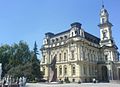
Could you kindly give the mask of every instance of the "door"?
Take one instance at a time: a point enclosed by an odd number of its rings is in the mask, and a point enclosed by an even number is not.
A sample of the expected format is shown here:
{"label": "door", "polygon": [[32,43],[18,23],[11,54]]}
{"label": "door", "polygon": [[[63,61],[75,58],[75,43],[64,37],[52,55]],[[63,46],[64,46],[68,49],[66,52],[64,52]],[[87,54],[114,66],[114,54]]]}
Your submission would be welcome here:
{"label": "door", "polygon": [[108,70],[106,66],[102,66],[102,81],[104,82],[108,82],[109,81],[108,78]]}

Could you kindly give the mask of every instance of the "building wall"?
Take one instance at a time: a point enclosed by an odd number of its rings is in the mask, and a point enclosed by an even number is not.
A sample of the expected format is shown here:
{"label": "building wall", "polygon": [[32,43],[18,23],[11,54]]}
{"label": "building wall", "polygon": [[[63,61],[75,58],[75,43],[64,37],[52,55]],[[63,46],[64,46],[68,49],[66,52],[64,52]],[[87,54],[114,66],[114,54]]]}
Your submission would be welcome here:
{"label": "building wall", "polygon": [[[43,50],[42,54],[44,58],[42,58],[41,65],[41,71],[43,67],[45,69],[45,73],[44,78],[47,79],[48,79],[49,70],[48,69],[47,64],[51,62],[55,55],[57,55],[56,58],[57,62],[56,60],[57,75],[57,79],[60,80],[60,79],[63,80],[66,78],[64,77],[68,77],[71,82],[73,81],[73,78],[77,83],[80,79],[82,82],[86,81],[88,82],[92,80],[92,78],[95,78],[96,77],[97,69],[97,61],[100,60],[101,56],[100,58],[99,48],[95,47],[89,44],[95,44],[88,41],[84,41],[78,40],[79,41],[74,41],[72,40],[77,38],[75,37],[68,41],[69,42],[61,46],[55,46],[50,48],[48,52],[48,49]],[[72,66],[76,67],[75,68],[75,74],[73,74],[73,68]],[[67,69],[67,73],[65,76],[65,71],[64,67],[68,68]],[[60,66],[62,69],[62,74],[60,74]]]}

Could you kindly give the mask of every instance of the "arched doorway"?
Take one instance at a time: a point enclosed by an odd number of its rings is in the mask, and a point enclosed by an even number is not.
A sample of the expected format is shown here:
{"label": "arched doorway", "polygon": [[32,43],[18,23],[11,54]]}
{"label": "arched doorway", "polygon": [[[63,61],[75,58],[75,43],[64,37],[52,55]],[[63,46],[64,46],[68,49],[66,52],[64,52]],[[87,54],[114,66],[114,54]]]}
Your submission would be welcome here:
{"label": "arched doorway", "polygon": [[106,66],[102,66],[102,81],[104,82],[108,82],[109,81],[108,78],[108,70]]}
{"label": "arched doorway", "polygon": [[118,80],[120,80],[120,68],[118,68]]}

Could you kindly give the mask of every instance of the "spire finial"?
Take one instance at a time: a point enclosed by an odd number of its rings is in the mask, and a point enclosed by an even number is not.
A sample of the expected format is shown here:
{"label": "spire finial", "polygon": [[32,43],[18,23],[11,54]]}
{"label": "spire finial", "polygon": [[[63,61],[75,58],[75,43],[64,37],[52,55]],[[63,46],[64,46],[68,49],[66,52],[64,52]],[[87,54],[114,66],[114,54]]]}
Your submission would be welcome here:
{"label": "spire finial", "polygon": [[104,1],[102,0],[102,8],[104,8]]}

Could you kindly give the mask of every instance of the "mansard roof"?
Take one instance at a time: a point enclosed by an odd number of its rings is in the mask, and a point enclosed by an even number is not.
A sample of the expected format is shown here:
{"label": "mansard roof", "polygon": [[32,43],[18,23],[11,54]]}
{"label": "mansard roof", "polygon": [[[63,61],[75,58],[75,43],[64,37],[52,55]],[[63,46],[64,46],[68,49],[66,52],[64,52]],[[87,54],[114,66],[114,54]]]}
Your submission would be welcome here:
{"label": "mansard roof", "polygon": [[[58,36],[59,38],[59,36],[67,34],[68,35],[73,27],[79,27],[77,28],[81,29],[81,25],[83,25],[77,22],[75,22],[71,24],[71,28],[67,30],[56,34],[52,33],[49,32],[45,34],[47,37],[54,38]],[[94,43],[99,44],[100,40],[101,39],[89,33],[84,31],[84,35],[85,39],[89,41]]]}
{"label": "mansard roof", "polygon": [[100,40],[101,39],[87,32],[83,33],[85,34],[85,39],[86,39],[91,42],[98,44],[99,44]]}
{"label": "mansard roof", "polygon": [[[100,40],[101,39],[87,32],[84,32],[85,38],[87,40],[94,43],[99,44]],[[65,35],[63,34],[68,33],[70,32],[70,29],[56,34],[53,34],[55,35],[51,38],[61,35]]]}
{"label": "mansard roof", "polygon": [[70,31],[70,29],[67,30],[56,34],[54,34],[54,36],[58,36],[63,34],[71,32]]}

